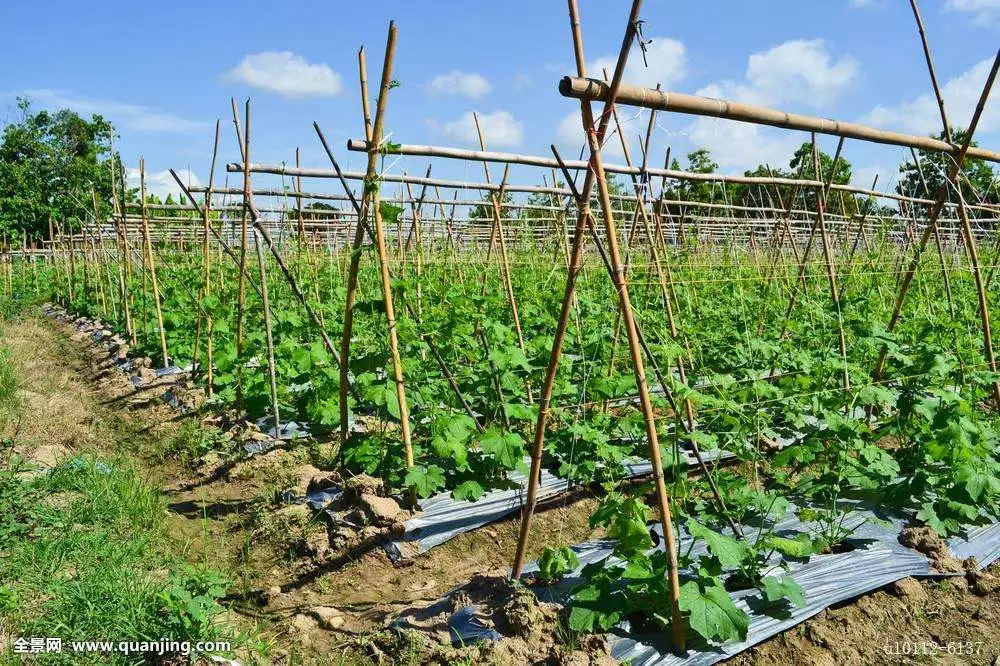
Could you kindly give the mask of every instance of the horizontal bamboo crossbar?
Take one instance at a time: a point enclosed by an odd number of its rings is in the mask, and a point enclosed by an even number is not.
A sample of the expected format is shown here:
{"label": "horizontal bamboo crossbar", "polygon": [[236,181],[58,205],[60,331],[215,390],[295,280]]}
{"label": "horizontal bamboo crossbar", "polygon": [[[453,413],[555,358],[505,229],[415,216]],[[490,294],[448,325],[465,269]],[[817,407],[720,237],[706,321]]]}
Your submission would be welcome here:
{"label": "horizontal bamboo crossbar", "polygon": [[[446,147],[403,144],[392,146],[392,154],[415,156],[436,157],[465,160],[524,165],[554,169],[560,169],[560,162],[553,158],[489,151],[461,149]],[[604,170],[609,173],[628,175],[647,175],[697,182],[715,182],[758,185],[818,186],[822,184],[818,181],[775,177],[759,177],[698,173],[669,169],[609,164],[605,163]],[[369,144],[366,140],[350,139],[347,144],[348,150],[367,153]],[[563,165],[572,170],[586,170],[589,162],[577,160],[563,161]],[[506,186],[505,190],[512,191],[511,186]]]}
{"label": "horizontal bamboo crossbar", "polygon": [[[697,173],[671,169],[619,165],[604,163],[605,172],[635,176],[646,175],[685,181],[725,183],[765,186],[819,187],[826,184],[815,180],[774,177],[727,175],[712,173]],[[482,151],[433,146],[402,144],[393,146],[393,154],[482,161],[553,168],[560,169],[559,162],[554,159],[537,156],[487,151]],[[934,205],[934,200],[863,188],[851,185],[831,184],[828,189],[878,198],[925,205]],[[354,151],[367,151],[368,141],[352,139],[348,141],[348,149]],[[571,170],[583,170],[589,167],[586,161],[563,161],[563,166]],[[989,205],[980,206],[967,203],[968,208],[996,213],[1000,207]],[[540,188],[537,190],[563,195],[569,194],[568,190],[557,188]],[[506,191],[518,191],[508,185]],[[330,177],[335,172],[329,171],[324,177]]]}
{"label": "horizontal bamboo crossbar", "polygon": [[[799,130],[935,152],[958,154],[961,147],[939,139],[878,129],[854,123],[792,113],[731,101],[622,84],[615,99],[618,104],[767,125],[786,129]],[[566,76],[559,82],[559,91],[563,96],[594,101],[603,101],[608,97],[609,84],[596,79]],[[1000,153],[976,147],[969,147],[967,157],[1000,162]]]}

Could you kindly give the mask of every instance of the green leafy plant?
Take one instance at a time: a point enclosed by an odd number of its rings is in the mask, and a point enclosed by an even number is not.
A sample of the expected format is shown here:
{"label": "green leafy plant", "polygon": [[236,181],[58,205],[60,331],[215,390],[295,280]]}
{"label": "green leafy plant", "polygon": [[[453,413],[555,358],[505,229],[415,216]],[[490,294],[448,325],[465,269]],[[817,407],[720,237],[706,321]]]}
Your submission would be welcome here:
{"label": "green leafy plant", "polygon": [[579,566],[579,559],[575,552],[568,546],[555,547],[547,546],[538,560],[538,580],[545,584],[549,584],[560,581],[565,574],[574,570]]}

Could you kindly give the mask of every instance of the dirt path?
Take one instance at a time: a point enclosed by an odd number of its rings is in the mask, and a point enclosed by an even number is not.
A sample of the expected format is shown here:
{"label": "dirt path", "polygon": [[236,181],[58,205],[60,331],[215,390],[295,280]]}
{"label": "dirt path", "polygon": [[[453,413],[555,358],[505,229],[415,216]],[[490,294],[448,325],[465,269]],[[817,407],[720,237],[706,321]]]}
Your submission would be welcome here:
{"label": "dirt path", "polygon": [[[397,567],[378,546],[343,552],[331,552],[315,542],[327,539],[326,528],[301,505],[287,506],[275,501],[276,492],[295,483],[303,469],[315,471],[318,451],[305,445],[289,450],[275,450],[232,466],[222,475],[205,475],[178,462],[176,448],[191,445],[183,440],[198,436],[191,417],[180,418],[174,410],[155,399],[156,388],[135,389],[126,377],[109,365],[105,351],[68,327],[40,318],[6,324],[4,339],[25,366],[31,386],[29,418],[22,426],[22,440],[45,455],[65,456],[69,451],[128,452],[164,490],[175,548],[186,557],[230,574],[240,585],[232,599],[235,610],[272,628],[281,649],[301,659],[323,663],[346,639],[381,629],[390,615],[413,603],[434,600],[478,573],[506,571],[516,544],[518,523],[515,517],[461,536]],[[574,543],[598,536],[586,523],[595,505],[594,499],[577,497],[538,512],[529,556],[537,556],[546,543]],[[322,630],[316,620],[321,608],[341,616],[336,632]]]}

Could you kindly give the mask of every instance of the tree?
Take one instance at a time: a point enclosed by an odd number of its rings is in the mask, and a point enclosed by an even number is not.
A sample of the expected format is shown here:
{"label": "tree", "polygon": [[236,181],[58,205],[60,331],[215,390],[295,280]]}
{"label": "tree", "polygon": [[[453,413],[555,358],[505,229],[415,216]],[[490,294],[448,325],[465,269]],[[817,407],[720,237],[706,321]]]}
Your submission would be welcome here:
{"label": "tree", "polygon": [[87,120],[70,110],[32,112],[29,99],[17,98],[21,119],[4,127],[0,147],[0,236],[17,237],[26,232],[28,236],[37,239],[47,237],[50,218],[72,229],[80,229],[81,221],[93,215],[92,192],[96,192],[102,215],[106,215],[110,207],[113,177],[124,181],[119,156],[112,153],[111,144],[114,131],[112,125],[98,114]]}
{"label": "tree", "polygon": [[[492,224],[494,219],[492,200],[494,193],[485,193],[484,198],[485,204],[479,204],[475,206],[469,216],[471,220],[486,220],[485,224]],[[511,219],[513,209],[507,206],[513,203],[513,197],[510,192],[504,192],[500,205],[500,215],[501,219]]]}
{"label": "tree", "polygon": [[[850,183],[852,176],[852,164],[841,156],[838,160],[834,171],[833,157],[818,149],[818,159],[820,170],[819,178],[816,174],[812,142],[804,142],[795,152],[789,164],[792,173],[803,179],[810,180],[818,180],[824,183],[829,183],[846,185]],[[837,214],[845,214],[844,207],[848,214],[853,213],[855,208],[852,204],[848,204],[845,198],[841,204],[842,198],[834,193],[828,193],[825,207],[826,211]],[[803,190],[802,195],[805,199],[807,208],[811,210],[817,210],[817,190],[813,187]],[[833,176],[831,181],[831,171]]]}
{"label": "tree", "polygon": [[[792,173],[797,174],[804,179],[829,182],[831,171],[833,167],[833,158],[821,150],[818,151],[821,178],[816,177],[813,154],[813,144],[805,141],[795,152],[789,164]],[[842,155],[838,160],[832,183],[838,184],[848,184],[852,176],[852,166]]]}
{"label": "tree", "polygon": [[[939,152],[917,151],[918,163],[908,160],[899,166],[901,177],[896,189],[897,193],[918,198],[936,198],[938,192],[955,162],[951,154]],[[960,182],[962,195],[966,202],[977,203],[983,200],[993,204],[1000,203],[1000,179],[992,167],[985,160],[968,158],[964,160]],[[953,137],[954,142],[960,145],[964,143],[968,134],[966,130],[955,130]],[[950,187],[949,200],[955,200],[954,190]],[[926,190],[921,179],[921,170],[927,184]],[[944,135],[942,131],[936,138],[944,140]],[[974,139],[970,145],[976,146]]]}
{"label": "tree", "polygon": [[[683,181],[680,187],[682,198],[688,201],[709,202],[713,201],[716,195],[717,183],[702,181]],[[711,159],[710,150],[701,147],[687,155],[688,166],[685,171],[701,174],[714,173],[720,167]]]}

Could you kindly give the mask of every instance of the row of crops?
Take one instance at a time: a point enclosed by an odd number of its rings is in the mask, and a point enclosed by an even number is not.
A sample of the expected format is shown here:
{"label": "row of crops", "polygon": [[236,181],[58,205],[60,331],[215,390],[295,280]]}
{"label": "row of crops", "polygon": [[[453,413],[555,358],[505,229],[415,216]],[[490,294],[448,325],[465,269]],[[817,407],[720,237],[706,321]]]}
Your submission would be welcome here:
{"label": "row of crops", "polygon": [[[758,588],[767,605],[803,604],[802,591],[792,577],[767,570],[776,553],[795,560],[839,549],[850,536],[858,501],[904,512],[944,536],[1000,515],[1000,473],[991,386],[999,378],[986,367],[975,289],[963,246],[945,245],[943,259],[931,248],[922,257],[898,326],[887,328],[912,248],[883,235],[832,249],[841,299],[834,305],[825,264],[812,260],[800,267],[793,252],[723,243],[662,246],[671,289],[665,293],[645,248],[635,248],[628,271],[632,299],[651,362],[650,381],[675,522],[708,548],[705,555],[678,554],[683,580],[680,604],[690,628],[710,640],[745,638],[748,617],[732,603],[726,587]],[[444,492],[473,503],[491,489],[511,487],[510,471],[527,472],[525,461],[537,417],[537,394],[550,351],[567,273],[561,244],[518,247],[508,257],[520,331],[515,324],[496,252],[406,246],[391,255],[392,283],[415,462],[407,468],[376,253],[365,247],[351,343],[349,413],[369,426],[352,430],[338,457],[345,471],[377,475],[399,492],[411,487],[421,498]],[[543,465],[564,479],[603,486],[602,499],[591,520],[619,541],[612,557],[585,569],[569,620],[573,630],[607,630],[626,617],[660,629],[671,623],[665,554],[649,536],[648,486],[625,484],[623,461],[646,456],[644,421],[635,399],[637,389],[611,280],[596,253],[589,252],[580,278],[555,390]],[[244,286],[246,307],[241,321],[235,305],[240,287],[238,266],[213,246],[209,296],[203,296],[204,256],[199,244],[154,243],[156,280],[170,362],[183,366],[204,358],[210,334],[214,362],[207,409],[240,409],[253,420],[272,411],[262,300],[257,290]],[[118,253],[112,242],[102,251],[14,261],[7,266],[6,293],[61,302],[74,312],[102,319],[127,338],[124,293],[138,352],[158,359],[161,349],[151,274],[141,257]],[[272,259],[266,256],[277,393],[282,419],[308,423],[314,436],[335,438],[340,426],[340,370]],[[284,250],[287,264],[331,338],[342,331],[349,252],[290,244]],[[577,566],[574,553],[556,542],[541,557],[539,578],[550,583]],[[709,478],[683,461],[693,442],[704,452],[721,448],[735,455],[735,463],[713,467]],[[692,403],[696,429],[684,428],[669,396]],[[791,535],[771,528],[792,510],[808,528]],[[743,540],[726,527],[734,523],[763,526],[758,537]],[[885,370],[877,380],[872,376],[882,349],[887,349]],[[674,313],[679,335],[671,336],[664,300]],[[258,264],[246,261],[250,282],[260,282]],[[196,365],[193,376],[207,390],[207,373]],[[714,498],[708,481],[714,481],[726,507]],[[683,383],[675,371],[679,359],[687,370]],[[994,263],[985,247],[983,264]]]}

